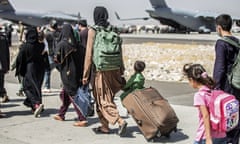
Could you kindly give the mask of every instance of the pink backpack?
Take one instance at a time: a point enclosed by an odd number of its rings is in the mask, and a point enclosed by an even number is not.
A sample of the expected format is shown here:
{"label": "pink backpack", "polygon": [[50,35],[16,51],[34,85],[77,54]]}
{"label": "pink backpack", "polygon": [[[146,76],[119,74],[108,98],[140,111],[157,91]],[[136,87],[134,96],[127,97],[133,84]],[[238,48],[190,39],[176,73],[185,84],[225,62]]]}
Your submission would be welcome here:
{"label": "pink backpack", "polygon": [[225,92],[221,90],[213,90],[210,96],[209,110],[210,114],[210,121],[212,129],[218,131],[223,132],[227,132],[233,129],[238,125],[239,117],[239,103],[237,99],[232,95]]}

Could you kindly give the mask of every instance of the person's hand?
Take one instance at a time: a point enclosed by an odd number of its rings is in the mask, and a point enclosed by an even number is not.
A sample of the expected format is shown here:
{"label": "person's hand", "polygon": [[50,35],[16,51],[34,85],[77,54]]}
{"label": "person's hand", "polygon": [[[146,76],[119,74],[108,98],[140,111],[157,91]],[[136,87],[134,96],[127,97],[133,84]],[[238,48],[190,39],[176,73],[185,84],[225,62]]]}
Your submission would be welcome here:
{"label": "person's hand", "polygon": [[82,84],[85,85],[88,83],[88,79],[87,78],[83,78],[82,80]]}
{"label": "person's hand", "polygon": [[54,55],[53,60],[54,62],[58,64],[59,64],[59,62],[56,55],[55,57]]}

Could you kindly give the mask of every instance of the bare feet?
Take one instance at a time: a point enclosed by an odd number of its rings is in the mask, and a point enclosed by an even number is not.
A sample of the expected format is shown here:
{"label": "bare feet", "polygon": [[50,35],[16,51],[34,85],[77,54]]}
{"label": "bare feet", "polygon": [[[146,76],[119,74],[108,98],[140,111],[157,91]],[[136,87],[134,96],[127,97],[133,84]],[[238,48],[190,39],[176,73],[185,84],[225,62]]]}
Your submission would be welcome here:
{"label": "bare feet", "polygon": [[53,118],[56,120],[60,121],[64,121],[65,120],[58,115],[55,115]]}
{"label": "bare feet", "polygon": [[86,127],[88,123],[87,121],[78,121],[74,123],[74,126],[81,127]]}

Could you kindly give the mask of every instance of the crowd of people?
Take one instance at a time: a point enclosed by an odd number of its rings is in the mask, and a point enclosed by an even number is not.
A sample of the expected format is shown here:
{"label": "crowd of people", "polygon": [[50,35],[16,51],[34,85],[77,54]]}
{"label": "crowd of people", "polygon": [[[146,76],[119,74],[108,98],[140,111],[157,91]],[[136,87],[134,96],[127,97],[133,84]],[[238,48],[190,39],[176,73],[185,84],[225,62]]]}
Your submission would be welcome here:
{"label": "crowd of people", "polygon": [[[94,17],[95,27],[88,27],[86,20],[80,20],[77,29],[69,24],[64,24],[60,30],[57,21],[53,20],[47,29],[43,29],[34,27],[29,27],[25,35],[25,40],[22,40],[21,34],[21,41],[24,41],[20,46],[18,55],[15,61],[16,74],[19,78],[22,85],[19,91],[19,95],[25,95],[24,105],[29,107],[35,117],[39,117],[44,110],[44,105],[42,101],[42,92],[51,93],[51,72],[55,67],[60,73],[62,89],[60,93],[60,99],[62,103],[57,114],[53,117],[55,120],[64,121],[66,112],[72,102],[78,117],[78,121],[73,126],[84,127],[88,125],[87,116],[83,115],[77,104],[75,103],[73,97],[77,94],[79,87],[90,84],[93,90],[93,94],[96,104],[96,111],[101,125],[93,130],[97,133],[101,133],[108,134],[110,131],[109,124],[113,125],[118,124],[119,128],[118,133],[120,136],[126,133],[127,123],[120,115],[114,102],[114,96],[121,89],[125,92],[119,97],[122,99],[136,89],[140,89],[144,88],[144,83],[145,79],[141,72],[145,69],[145,63],[140,60],[135,62],[134,67],[135,72],[127,82],[122,76],[124,75],[124,65],[122,61],[120,66],[116,69],[102,71],[97,69],[94,64],[96,59],[94,53],[96,51],[95,44],[97,32],[96,27],[100,27],[107,28],[111,25],[108,21],[108,10],[104,7],[96,7],[94,10]],[[220,89],[235,96],[240,101],[240,90],[233,87],[229,82],[227,76],[240,50],[236,47],[220,39],[216,42],[215,49],[216,54],[213,77],[209,76],[203,66],[199,64],[186,64],[183,68],[183,72],[187,77],[191,86],[200,90],[194,96],[194,106],[198,107],[199,115],[199,123],[194,144],[225,144],[229,143],[234,144],[238,144],[240,135],[240,125],[229,132],[217,132],[213,130],[210,125],[208,108],[206,100],[199,93],[204,90]],[[9,50],[10,44],[4,34],[0,33],[0,97],[2,97],[2,103],[10,101],[4,86],[4,76],[9,70],[10,65]],[[227,37],[238,43],[240,40],[231,34],[232,18],[226,14],[222,14],[216,18],[216,30],[220,37]],[[0,110],[0,118],[4,118],[4,114]]]}

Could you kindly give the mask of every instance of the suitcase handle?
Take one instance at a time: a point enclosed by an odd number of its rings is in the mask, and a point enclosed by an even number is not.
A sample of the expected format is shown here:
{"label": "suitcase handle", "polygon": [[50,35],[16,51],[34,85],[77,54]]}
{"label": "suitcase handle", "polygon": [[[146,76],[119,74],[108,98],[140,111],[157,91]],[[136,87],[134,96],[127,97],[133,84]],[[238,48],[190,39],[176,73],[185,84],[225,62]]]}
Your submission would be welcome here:
{"label": "suitcase handle", "polygon": [[130,110],[130,115],[131,113],[133,118],[139,126],[142,126],[142,120],[138,120],[135,116],[134,118],[134,113],[135,113],[133,109]]}

